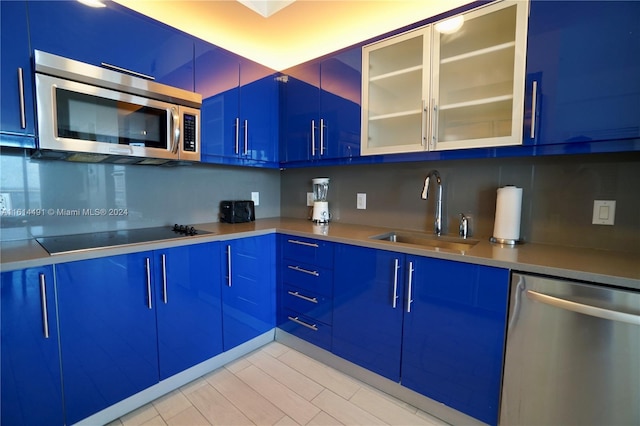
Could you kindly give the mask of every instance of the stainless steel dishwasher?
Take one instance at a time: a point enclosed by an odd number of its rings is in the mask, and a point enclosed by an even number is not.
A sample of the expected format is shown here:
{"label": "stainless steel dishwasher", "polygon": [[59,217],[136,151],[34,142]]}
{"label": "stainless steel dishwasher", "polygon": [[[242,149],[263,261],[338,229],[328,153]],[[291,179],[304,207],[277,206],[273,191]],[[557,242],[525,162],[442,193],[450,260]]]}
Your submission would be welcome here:
{"label": "stainless steel dishwasher", "polygon": [[522,274],[512,274],[510,307],[501,404],[500,425],[640,425],[640,292]]}

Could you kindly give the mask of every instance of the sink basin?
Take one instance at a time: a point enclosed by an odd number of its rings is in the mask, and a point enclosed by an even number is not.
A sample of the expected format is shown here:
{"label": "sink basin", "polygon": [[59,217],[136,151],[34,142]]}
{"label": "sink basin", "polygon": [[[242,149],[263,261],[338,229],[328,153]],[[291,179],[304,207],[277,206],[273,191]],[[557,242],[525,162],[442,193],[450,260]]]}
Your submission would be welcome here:
{"label": "sink basin", "polygon": [[432,234],[428,234],[416,232],[398,231],[394,231],[369,237],[378,240],[411,245],[440,249],[452,250],[462,252],[467,251],[477,244],[480,240],[470,239],[465,239],[457,237],[447,236],[437,236]]}

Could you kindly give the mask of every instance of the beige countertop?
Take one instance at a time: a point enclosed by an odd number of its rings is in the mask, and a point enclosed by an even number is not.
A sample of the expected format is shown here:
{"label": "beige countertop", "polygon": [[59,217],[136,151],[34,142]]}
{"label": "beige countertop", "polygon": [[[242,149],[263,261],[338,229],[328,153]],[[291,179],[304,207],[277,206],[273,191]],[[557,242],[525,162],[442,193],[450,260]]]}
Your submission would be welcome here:
{"label": "beige countertop", "polygon": [[0,271],[6,271],[106,256],[158,249],[202,242],[217,241],[276,232],[337,242],[424,256],[506,268],[516,271],[534,273],[640,290],[640,253],[618,252],[528,243],[512,247],[493,244],[486,240],[482,240],[465,252],[436,248],[432,248],[375,240],[369,237],[400,229],[396,228],[365,226],[335,222],[325,226],[316,225],[308,220],[284,218],[260,219],[255,222],[239,224],[209,223],[197,225],[196,228],[212,232],[212,234],[154,242],[104,248],[50,256],[34,239],[0,242]]}

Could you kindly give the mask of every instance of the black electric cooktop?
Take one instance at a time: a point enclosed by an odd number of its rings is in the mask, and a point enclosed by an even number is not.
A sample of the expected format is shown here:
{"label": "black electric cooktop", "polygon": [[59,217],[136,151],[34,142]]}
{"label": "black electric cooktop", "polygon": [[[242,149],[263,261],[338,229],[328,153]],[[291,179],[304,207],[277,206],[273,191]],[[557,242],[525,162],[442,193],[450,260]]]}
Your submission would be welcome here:
{"label": "black electric cooktop", "polygon": [[54,255],[115,246],[157,241],[180,238],[189,238],[198,235],[212,234],[209,231],[197,230],[191,226],[179,225],[172,226],[110,231],[92,233],[45,237],[36,238],[36,240],[49,254]]}

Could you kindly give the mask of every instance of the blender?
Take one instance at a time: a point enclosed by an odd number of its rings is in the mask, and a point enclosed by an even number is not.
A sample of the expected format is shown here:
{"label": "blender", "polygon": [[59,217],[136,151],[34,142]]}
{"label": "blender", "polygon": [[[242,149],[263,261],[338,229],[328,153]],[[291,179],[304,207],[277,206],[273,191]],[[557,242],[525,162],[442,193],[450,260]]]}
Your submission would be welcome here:
{"label": "blender", "polygon": [[313,188],[313,193],[314,199],[312,220],[317,223],[328,223],[330,218],[327,199],[329,182],[329,178],[312,178]]}

